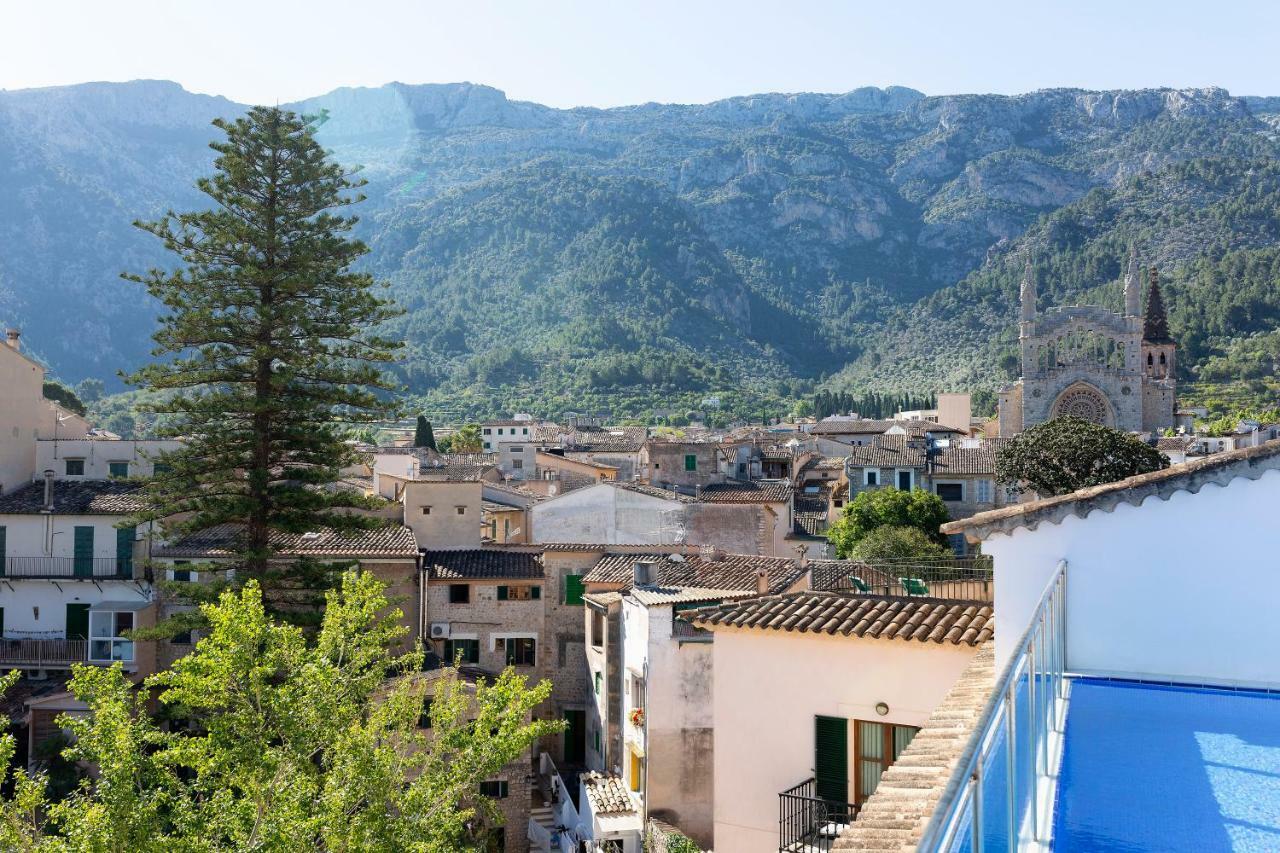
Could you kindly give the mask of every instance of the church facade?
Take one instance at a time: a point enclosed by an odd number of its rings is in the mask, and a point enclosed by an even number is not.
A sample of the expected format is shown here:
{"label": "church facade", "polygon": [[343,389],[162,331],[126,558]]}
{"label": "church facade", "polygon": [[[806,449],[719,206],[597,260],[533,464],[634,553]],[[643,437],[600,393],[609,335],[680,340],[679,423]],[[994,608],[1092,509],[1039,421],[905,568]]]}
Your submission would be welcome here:
{"label": "church facade", "polygon": [[1135,252],[1130,259],[1124,287],[1124,313],[1117,313],[1094,306],[1061,306],[1037,312],[1037,287],[1029,261],[1021,284],[1019,341],[1022,379],[1000,391],[998,406],[999,435],[1008,437],[1058,416],[1072,415],[1129,432],[1152,432],[1174,427],[1176,344],[1171,340],[1155,267],[1150,270],[1146,308],[1143,312],[1141,272]]}

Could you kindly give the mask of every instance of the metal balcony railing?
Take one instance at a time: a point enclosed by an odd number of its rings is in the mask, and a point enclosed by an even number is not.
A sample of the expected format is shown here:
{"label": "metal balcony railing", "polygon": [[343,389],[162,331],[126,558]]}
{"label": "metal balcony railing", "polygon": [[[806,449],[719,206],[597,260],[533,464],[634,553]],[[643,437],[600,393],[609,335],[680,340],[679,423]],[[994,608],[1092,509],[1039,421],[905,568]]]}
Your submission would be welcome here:
{"label": "metal balcony railing", "polygon": [[938,852],[1044,849],[1050,831],[1050,815],[1055,791],[1057,750],[1052,746],[1064,730],[1067,699],[1066,562],[1059,562],[1006,665],[931,816],[918,850]]}
{"label": "metal balcony railing", "polygon": [[830,588],[835,591],[897,596],[924,596],[956,600],[979,601],[993,601],[994,588],[991,558],[987,556],[972,557],[912,558],[899,560],[891,559],[880,559],[853,566],[839,577]]}
{"label": "metal balcony railing", "polygon": [[837,837],[855,819],[858,809],[857,805],[818,796],[816,778],[811,778],[779,794],[779,853],[824,853],[829,850]]}
{"label": "metal balcony railing", "polygon": [[26,556],[8,556],[0,560],[0,577],[16,579],[132,579],[134,563],[133,559],[72,557]]}
{"label": "metal balcony railing", "polygon": [[0,639],[0,666],[20,666],[38,668],[54,666],[68,666],[73,663],[86,661],[87,641],[78,639]]}

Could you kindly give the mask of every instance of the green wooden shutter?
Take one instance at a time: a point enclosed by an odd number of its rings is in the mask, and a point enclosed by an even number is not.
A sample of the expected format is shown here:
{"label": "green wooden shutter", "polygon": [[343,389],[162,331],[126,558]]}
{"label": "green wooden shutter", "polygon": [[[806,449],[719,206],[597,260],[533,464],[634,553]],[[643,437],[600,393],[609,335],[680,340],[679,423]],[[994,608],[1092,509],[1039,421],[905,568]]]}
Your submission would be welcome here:
{"label": "green wooden shutter", "polygon": [[684,458],[684,467],[685,471],[697,471],[697,459],[696,454],[686,454]]}
{"label": "green wooden shutter", "polygon": [[131,526],[126,528],[118,528],[116,532],[116,558],[117,562],[116,571],[117,575],[132,576],[133,568],[133,551],[136,534],[136,527]]}
{"label": "green wooden shutter", "polygon": [[497,600],[501,601],[509,599],[508,591],[508,587],[504,585],[499,585],[497,588]]}
{"label": "green wooden shutter", "polygon": [[817,797],[842,804],[848,800],[848,721],[844,718],[815,716],[815,748],[814,767]]}
{"label": "green wooden shutter", "polygon": [[93,576],[94,530],[93,526],[74,526],[74,552],[73,568],[75,577],[89,577]]}
{"label": "green wooden shutter", "polygon": [[89,604],[68,603],[65,610],[66,618],[66,625],[65,634],[68,639],[79,639],[84,640],[88,638],[89,628]]}
{"label": "green wooden shutter", "polygon": [[564,579],[565,604],[574,605],[582,605],[585,586],[582,575],[566,575]]}
{"label": "green wooden shutter", "polygon": [[541,586],[534,586],[531,590],[531,598],[534,600],[539,600],[541,597]]}

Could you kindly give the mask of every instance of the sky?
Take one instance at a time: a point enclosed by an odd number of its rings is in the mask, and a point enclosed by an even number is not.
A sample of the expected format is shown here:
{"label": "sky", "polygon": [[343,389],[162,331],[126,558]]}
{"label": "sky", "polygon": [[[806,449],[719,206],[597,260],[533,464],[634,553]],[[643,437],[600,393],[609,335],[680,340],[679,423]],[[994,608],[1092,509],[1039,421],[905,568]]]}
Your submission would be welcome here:
{"label": "sky", "polygon": [[1280,95],[1280,62],[1275,61],[1280,24],[1280,3],[1124,0],[1005,0],[858,2],[731,0],[530,0],[445,2],[292,0],[0,0],[0,89],[148,78],[175,80],[190,91],[222,95],[243,103],[286,103],[344,86],[471,81],[501,88],[510,98],[560,106],[612,106],[653,101],[696,103],[755,92],[843,92],[862,86],[903,85],[931,94],[1025,92],[1048,87],[1114,88],[1223,86],[1236,94]]}

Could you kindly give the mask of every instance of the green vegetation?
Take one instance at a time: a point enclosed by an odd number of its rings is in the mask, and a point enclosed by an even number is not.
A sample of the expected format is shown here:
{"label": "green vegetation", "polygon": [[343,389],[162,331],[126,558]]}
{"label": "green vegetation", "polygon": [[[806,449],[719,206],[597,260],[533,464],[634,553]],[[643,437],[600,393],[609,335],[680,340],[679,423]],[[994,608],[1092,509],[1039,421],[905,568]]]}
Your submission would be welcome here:
{"label": "green vegetation", "polygon": [[352,528],[381,522],[334,510],[362,504],[362,497],[346,491],[325,489],[355,457],[346,441],[346,425],[375,420],[389,412],[385,399],[374,392],[389,387],[380,369],[399,345],[367,330],[395,316],[392,304],[375,294],[373,277],[349,269],[368,249],[348,235],[357,220],[336,214],[361,198],[352,194],[362,184],[326,157],[306,120],[282,109],[255,108],[239,120],[214,122],[226,137],[210,146],[218,153],[213,176],[197,181],[214,208],[138,224],[181,258],[184,269],[128,276],[167,307],[155,335],[157,354],[169,357],[144,366],[130,380],[158,394],[147,401],[151,412],[168,416],[157,427],[158,435],[185,438],[180,448],[162,456],[167,469],[143,484],[147,507],[138,520],[160,520],[169,536],[228,523],[243,525],[243,540],[237,543],[237,582],[256,578],[274,606],[276,589],[288,588],[288,613],[313,619],[322,591],[332,584],[322,565],[272,562],[272,531],[299,533],[323,527]]}
{"label": "green vegetation", "polygon": [[423,448],[434,450],[438,449],[431,422],[422,415],[419,415],[416,422],[414,440],[414,447]]}
{"label": "green vegetation", "polygon": [[[448,670],[431,677],[421,671],[422,653],[395,653],[407,632],[372,574],[349,572],[328,596],[323,625],[312,641],[297,628],[270,620],[255,582],[204,607],[209,634],[170,670],[148,677],[140,691],[118,667],[76,666],[69,688],[91,711],[58,720],[72,735],[63,757],[96,769],[62,800],[46,798],[46,776],[11,769],[14,736],[0,733],[0,850],[39,853],[215,851],[483,851],[499,815],[478,787],[562,724],[532,718],[532,711],[550,695],[547,681],[531,687],[510,668],[491,682],[468,686]],[[15,673],[0,679],[0,695],[17,679]],[[425,706],[431,729],[420,728]],[[152,711],[153,697],[166,721]]]}
{"label": "green vegetation", "polygon": [[886,525],[873,529],[854,544],[849,554],[852,558],[865,560],[919,558],[953,556],[954,551],[938,543],[935,539],[916,527]]}
{"label": "green vegetation", "polygon": [[73,390],[65,385],[55,380],[46,380],[43,384],[43,397],[56,402],[65,408],[77,414],[84,415],[87,410],[85,405]]}
{"label": "green vegetation", "polygon": [[[942,547],[946,541],[938,528],[950,519],[945,503],[936,495],[919,488],[908,491],[891,488],[877,488],[862,491],[846,504],[841,515],[828,529],[828,539],[835,547],[838,556],[842,558],[854,555],[860,544],[875,532],[883,528],[909,528],[918,532],[919,536],[896,533],[882,533],[867,545],[868,549],[879,548],[923,546],[926,541]],[[928,551],[903,556],[930,556]]]}
{"label": "green vegetation", "polygon": [[1169,459],[1155,448],[1121,431],[1074,417],[1059,417],[1026,430],[1001,447],[996,456],[996,480],[1006,485],[1028,488],[1043,498],[1065,494],[1084,488],[1115,482],[1135,475],[1161,470],[1169,465]]}

